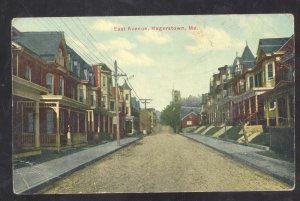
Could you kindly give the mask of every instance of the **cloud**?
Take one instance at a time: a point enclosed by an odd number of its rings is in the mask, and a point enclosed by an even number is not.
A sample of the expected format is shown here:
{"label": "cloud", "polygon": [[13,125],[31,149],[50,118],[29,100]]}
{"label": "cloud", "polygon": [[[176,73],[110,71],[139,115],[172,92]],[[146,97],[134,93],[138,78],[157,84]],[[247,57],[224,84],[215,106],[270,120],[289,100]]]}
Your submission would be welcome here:
{"label": "cloud", "polygon": [[95,46],[100,50],[106,50],[104,51],[113,50],[127,50],[134,49],[136,46],[136,44],[129,41],[125,38],[122,38],[120,37],[118,38],[104,42],[100,43],[102,42],[95,43]]}
{"label": "cloud", "polygon": [[130,66],[131,65],[137,65],[141,67],[145,66],[149,66],[153,64],[154,63],[153,59],[147,56],[146,54],[142,53],[133,53],[129,51],[125,50],[120,50],[115,53],[115,58],[117,58],[119,63],[122,65]]}
{"label": "cloud", "polygon": [[187,36],[191,38],[195,41],[194,45],[186,45],[185,48],[191,53],[198,53],[213,50],[222,50],[230,48],[237,48],[242,47],[246,44],[238,40],[233,38],[226,32],[222,29],[221,28],[207,27],[200,27],[199,25],[199,29],[197,31],[189,32]]}
{"label": "cloud", "polygon": [[102,31],[113,31],[114,29],[114,27],[123,27],[123,25],[119,23],[112,22],[108,20],[98,19],[100,20],[97,20],[89,27],[95,30]]}
{"label": "cloud", "polygon": [[143,34],[139,35],[136,37],[138,41],[145,43],[149,43],[162,44],[168,43],[172,41],[172,39],[168,34],[152,30],[148,30],[150,31],[144,31]]}

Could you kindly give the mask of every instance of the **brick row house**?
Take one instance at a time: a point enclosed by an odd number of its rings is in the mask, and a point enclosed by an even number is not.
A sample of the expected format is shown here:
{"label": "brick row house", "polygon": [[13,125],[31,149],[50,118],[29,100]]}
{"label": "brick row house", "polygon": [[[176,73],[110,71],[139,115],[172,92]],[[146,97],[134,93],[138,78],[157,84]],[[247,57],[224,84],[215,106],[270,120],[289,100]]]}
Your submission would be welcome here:
{"label": "brick row house", "polygon": [[[71,48],[66,43],[63,32],[21,32],[14,28],[12,30],[12,69],[13,99],[13,147],[14,153],[19,153],[40,154],[42,149],[47,149],[59,151],[66,148],[74,147],[96,142],[105,135],[115,137],[114,124],[113,120],[115,115],[113,103],[114,99],[112,76],[112,71],[104,64],[89,65]],[[130,116],[129,112],[130,104],[126,102],[126,109],[124,103],[124,98],[120,97],[119,101],[120,111],[120,124],[121,136],[125,135],[125,122],[126,110]],[[130,100],[131,95],[130,90],[124,94],[125,98]],[[118,90],[119,95],[122,97],[121,90]]]}
{"label": "brick row house", "polygon": [[241,57],[236,56],[232,65],[228,65],[218,68],[219,73],[213,75],[210,82],[210,88],[209,93],[203,95],[204,110],[208,119],[208,123],[220,124],[221,123],[236,124],[241,122],[245,122],[249,125],[259,125],[265,128],[272,127],[293,127],[294,105],[294,70],[295,66],[294,59],[294,34],[293,36],[284,38],[274,38],[260,39],[258,43],[257,54],[256,59],[247,45],[246,46]]}

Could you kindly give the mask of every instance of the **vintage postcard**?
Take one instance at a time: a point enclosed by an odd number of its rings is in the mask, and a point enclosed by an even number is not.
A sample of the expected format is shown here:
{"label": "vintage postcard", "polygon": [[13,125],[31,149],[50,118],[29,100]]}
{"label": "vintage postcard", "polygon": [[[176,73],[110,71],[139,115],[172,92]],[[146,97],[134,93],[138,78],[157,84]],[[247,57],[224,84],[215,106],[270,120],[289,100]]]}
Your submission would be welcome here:
{"label": "vintage postcard", "polygon": [[294,190],[295,178],[294,108],[295,98],[295,56],[294,17],[290,14],[246,14],[240,15],[187,15],[107,17],[66,17],[16,18],[12,20],[11,35],[12,72],[13,170],[13,188],[15,194],[65,194],[178,192],[284,191]]}

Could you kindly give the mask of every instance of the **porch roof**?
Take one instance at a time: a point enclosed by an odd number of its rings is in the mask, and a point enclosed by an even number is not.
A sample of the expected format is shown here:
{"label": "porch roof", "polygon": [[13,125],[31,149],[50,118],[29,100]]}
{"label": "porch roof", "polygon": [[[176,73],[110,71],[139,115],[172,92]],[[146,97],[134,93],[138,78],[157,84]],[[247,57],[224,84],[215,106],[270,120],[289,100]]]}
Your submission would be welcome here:
{"label": "porch roof", "polygon": [[51,102],[56,101],[57,101],[61,104],[66,106],[75,108],[85,110],[87,110],[91,108],[86,104],[75,100],[64,96],[58,95],[41,95],[41,99],[40,100],[44,102],[51,101]]}

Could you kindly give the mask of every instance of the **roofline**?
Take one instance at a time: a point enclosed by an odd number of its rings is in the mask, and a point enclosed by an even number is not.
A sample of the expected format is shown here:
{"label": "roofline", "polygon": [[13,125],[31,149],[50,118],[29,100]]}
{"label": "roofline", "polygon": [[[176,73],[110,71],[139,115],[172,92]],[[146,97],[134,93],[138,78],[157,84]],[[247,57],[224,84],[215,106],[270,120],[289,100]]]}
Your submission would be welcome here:
{"label": "roofline", "polygon": [[198,114],[193,111],[190,112],[180,119],[182,120],[188,116],[189,115],[193,113],[198,116],[200,116]]}

